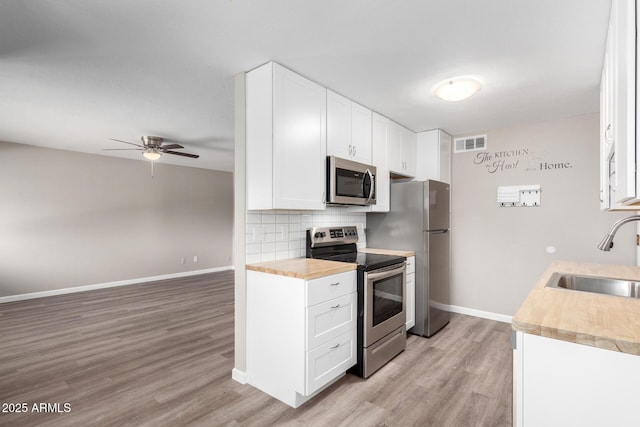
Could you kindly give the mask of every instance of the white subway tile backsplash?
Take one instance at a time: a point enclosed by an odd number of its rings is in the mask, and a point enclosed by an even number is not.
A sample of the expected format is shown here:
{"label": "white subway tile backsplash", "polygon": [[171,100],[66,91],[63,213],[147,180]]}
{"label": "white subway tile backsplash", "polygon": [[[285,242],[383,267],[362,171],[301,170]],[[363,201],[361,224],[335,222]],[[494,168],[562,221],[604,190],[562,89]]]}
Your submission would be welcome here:
{"label": "white subway tile backsplash", "polygon": [[262,223],[265,224],[271,224],[276,223],[276,215],[271,213],[263,213],[262,216]]}
{"label": "white subway tile backsplash", "polygon": [[304,257],[306,250],[306,229],[315,226],[344,226],[353,225],[357,227],[360,241],[358,247],[366,247],[366,241],[364,231],[366,227],[366,214],[349,212],[346,208],[330,207],[322,211],[246,211],[247,226],[246,239],[246,255],[247,263],[253,263],[269,261],[277,259]]}
{"label": "white subway tile backsplash", "polygon": [[247,254],[246,257],[246,263],[249,264],[258,263],[262,261],[262,258],[260,253],[256,253],[258,254]]}
{"label": "white subway tile backsplash", "polygon": [[262,250],[261,244],[247,244],[246,249],[246,253],[247,255],[254,254],[259,254],[263,251]]}
{"label": "white subway tile backsplash", "polygon": [[266,252],[261,255],[261,262],[272,261],[276,259],[276,255],[275,251],[270,251],[272,252]]}
{"label": "white subway tile backsplash", "polygon": [[258,213],[248,212],[246,216],[246,223],[249,224],[261,224],[262,220],[262,216]]}
{"label": "white subway tile backsplash", "polygon": [[276,244],[274,243],[263,243],[262,246],[262,253],[263,255],[266,253],[275,252],[276,250]]}

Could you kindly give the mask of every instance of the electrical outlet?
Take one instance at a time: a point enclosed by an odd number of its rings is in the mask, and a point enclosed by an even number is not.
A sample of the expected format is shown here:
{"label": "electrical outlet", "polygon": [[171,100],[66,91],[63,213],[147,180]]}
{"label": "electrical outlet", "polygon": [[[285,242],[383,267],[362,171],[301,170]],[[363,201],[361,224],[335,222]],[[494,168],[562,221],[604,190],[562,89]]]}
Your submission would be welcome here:
{"label": "electrical outlet", "polygon": [[193,257],[193,262],[196,263],[198,262],[198,257],[199,256],[195,255]]}
{"label": "electrical outlet", "polygon": [[184,257],[183,256],[180,260],[181,265],[182,264],[185,264],[185,260],[186,261]]}

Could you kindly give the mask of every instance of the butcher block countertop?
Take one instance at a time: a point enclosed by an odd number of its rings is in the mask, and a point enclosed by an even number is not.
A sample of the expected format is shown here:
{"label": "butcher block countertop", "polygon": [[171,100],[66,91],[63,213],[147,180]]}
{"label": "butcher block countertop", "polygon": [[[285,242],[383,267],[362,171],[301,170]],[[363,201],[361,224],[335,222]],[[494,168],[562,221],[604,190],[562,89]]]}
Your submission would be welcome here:
{"label": "butcher block countertop", "polygon": [[640,268],[632,266],[592,264],[574,262],[554,261],[539,280],[512,320],[512,326],[514,330],[537,335],[636,355],[640,355],[640,299],[621,297],[562,289],[544,287],[554,272],[591,276],[608,277],[627,280],[640,281]]}
{"label": "butcher block countertop", "polygon": [[255,271],[285,276],[308,280],[354,270],[358,267],[355,263],[349,263],[306,258],[292,258],[290,259],[278,260],[246,265],[247,270]]}
{"label": "butcher block countertop", "polygon": [[386,255],[403,256],[408,257],[415,256],[415,251],[397,250],[384,249],[368,248],[364,248],[362,249],[358,249],[359,252],[378,254]]}

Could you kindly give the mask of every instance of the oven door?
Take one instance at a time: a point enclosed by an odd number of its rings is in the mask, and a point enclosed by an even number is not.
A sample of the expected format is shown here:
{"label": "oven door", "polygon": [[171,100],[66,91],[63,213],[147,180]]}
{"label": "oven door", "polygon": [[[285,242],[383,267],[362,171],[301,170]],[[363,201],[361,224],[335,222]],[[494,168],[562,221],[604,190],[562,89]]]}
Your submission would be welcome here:
{"label": "oven door", "polygon": [[369,346],[405,324],[406,320],[406,267],[405,262],[365,273],[364,286],[365,293],[364,298],[364,331],[363,342],[364,348]]}

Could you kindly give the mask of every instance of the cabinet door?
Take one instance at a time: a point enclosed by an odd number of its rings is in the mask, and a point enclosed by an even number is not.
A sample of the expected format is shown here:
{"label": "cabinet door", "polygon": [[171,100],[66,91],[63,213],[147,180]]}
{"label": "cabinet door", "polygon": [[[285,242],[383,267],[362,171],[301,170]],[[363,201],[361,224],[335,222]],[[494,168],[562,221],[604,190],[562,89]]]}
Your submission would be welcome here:
{"label": "cabinet door", "polygon": [[274,63],[274,87],[273,164],[274,209],[305,209],[320,210],[325,208],[326,121],[326,89]]}
{"label": "cabinet door", "polygon": [[357,298],[356,292],[337,298],[306,308],[307,336],[306,350],[308,351],[337,337],[351,330],[356,328]]}
{"label": "cabinet door", "polygon": [[638,425],[636,389],[640,378],[640,357],[625,353],[518,332],[517,337],[515,384],[516,408],[515,425],[523,427],[534,426],[577,426],[586,427]]}
{"label": "cabinet door", "polygon": [[387,155],[388,167],[390,171],[395,173],[404,174],[403,164],[402,143],[402,127],[398,124],[392,121],[389,121],[387,131]]}
{"label": "cabinet door", "polygon": [[615,63],[614,74],[615,89],[614,106],[614,136],[617,185],[615,187],[615,203],[633,203],[638,202],[636,184],[636,149],[635,126],[635,101],[636,51],[635,2],[626,0],[614,0],[612,10],[612,24],[614,43],[614,55],[613,59]]}
{"label": "cabinet door", "polygon": [[608,37],[601,79],[600,94],[600,206],[603,211],[611,208],[609,188],[610,183],[609,176],[609,155],[612,145],[612,139],[611,135],[612,131],[611,108],[612,97],[611,78],[610,69],[611,65],[610,44],[610,37]]}
{"label": "cabinet door", "polygon": [[327,155],[331,155],[343,158],[350,158],[352,150],[351,137],[351,129],[352,125],[351,114],[351,101],[348,99],[334,92],[327,90]]}
{"label": "cabinet door", "polygon": [[351,102],[351,150],[352,160],[371,165],[372,162],[372,111],[358,104]]}
{"label": "cabinet door", "polygon": [[351,367],[356,364],[356,330],[354,329],[306,353],[306,380],[305,395],[310,395],[334,379],[338,377]]}
{"label": "cabinet door", "polygon": [[614,105],[613,130],[614,134],[616,183],[614,197],[614,203],[632,203],[638,200],[636,196],[636,175],[635,112],[635,62],[636,58],[635,37],[635,2],[624,0],[615,0],[612,4],[611,25],[613,40],[613,60],[615,65],[613,70],[614,92]]}
{"label": "cabinet door", "polygon": [[404,175],[412,177],[416,175],[416,158],[417,136],[414,132],[406,128],[402,128],[402,154],[404,163],[403,172]]}
{"label": "cabinet door", "polygon": [[417,164],[416,169],[415,180],[421,181],[425,181],[429,179],[440,180],[440,167],[441,167],[439,147],[439,129],[417,133],[416,159]]}
{"label": "cabinet door", "polygon": [[306,281],[305,285],[306,289],[306,300],[305,302],[307,307],[311,306],[346,295],[356,292],[357,286],[357,274],[355,270],[345,272]]}
{"label": "cabinet door", "polygon": [[349,211],[356,212],[389,212],[390,182],[389,170],[387,164],[387,131],[389,120],[385,117],[373,112],[372,115],[372,164],[377,168],[376,181],[376,205],[356,206],[349,207]]}

